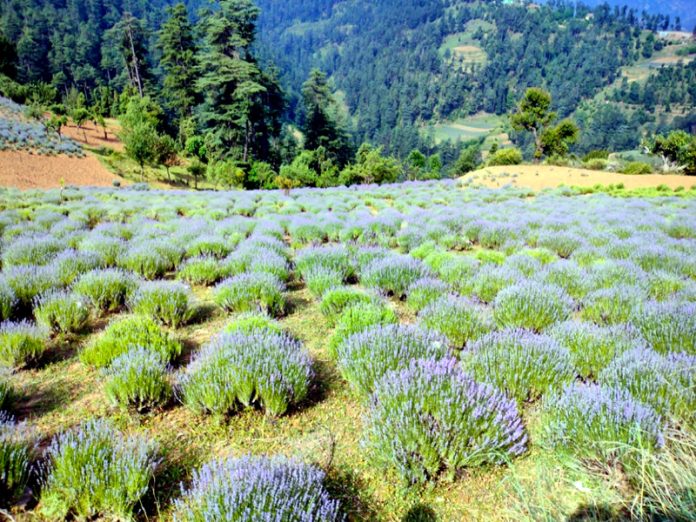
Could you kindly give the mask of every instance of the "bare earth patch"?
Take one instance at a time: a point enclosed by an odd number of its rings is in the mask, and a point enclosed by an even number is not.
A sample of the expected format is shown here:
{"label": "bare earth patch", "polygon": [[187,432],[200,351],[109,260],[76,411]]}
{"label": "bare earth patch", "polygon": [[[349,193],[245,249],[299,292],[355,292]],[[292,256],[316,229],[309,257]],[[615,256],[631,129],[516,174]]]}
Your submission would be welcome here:
{"label": "bare earth patch", "polygon": [[493,188],[509,185],[537,190],[557,187],[561,185],[571,186],[590,187],[598,184],[604,186],[622,183],[628,189],[656,187],[660,185],[665,185],[671,189],[679,187],[689,188],[696,183],[696,177],[691,176],[654,174],[646,175],[628,175],[616,173],[575,168],[540,165],[521,165],[517,166],[500,166],[484,168],[466,175],[463,179],[467,180],[473,179],[474,183]]}
{"label": "bare earth patch", "polygon": [[89,147],[104,147],[119,151],[123,151],[124,147],[121,141],[118,139],[117,134],[120,130],[115,120],[107,120],[106,138],[105,138],[103,129],[94,125],[91,121],[86,122],[80,130],[72,123],[62,128],[62,133],[66,136],[80,143]]}
{"label": "bare earth patch", "polygon": [[45,189],[61,187],[61,183],[67,185],[90,186],[111,186],[114,180],[124,181],[111,173],[101,164],[97,158],[91,155],[81,158],[69,157],[64,155],[52,156],[45,156],[29,153],[25,151],[0,151],[0,186],[24,189]]}

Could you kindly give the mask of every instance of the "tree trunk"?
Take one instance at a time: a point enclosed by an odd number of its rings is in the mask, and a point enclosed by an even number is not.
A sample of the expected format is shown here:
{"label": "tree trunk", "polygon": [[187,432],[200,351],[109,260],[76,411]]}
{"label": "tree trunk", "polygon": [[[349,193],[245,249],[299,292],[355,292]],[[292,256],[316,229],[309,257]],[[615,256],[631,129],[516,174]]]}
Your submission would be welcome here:
{"label": "tree trunk", "polygon": [[127,33],[129,40],[132,57],[133,71],[134,77],[138,91],[141,98],[143,95],[143,91],[142,84],[139,71],[138,63],[138,59],[135,50],[132,31],[130,24],[127,27]]}

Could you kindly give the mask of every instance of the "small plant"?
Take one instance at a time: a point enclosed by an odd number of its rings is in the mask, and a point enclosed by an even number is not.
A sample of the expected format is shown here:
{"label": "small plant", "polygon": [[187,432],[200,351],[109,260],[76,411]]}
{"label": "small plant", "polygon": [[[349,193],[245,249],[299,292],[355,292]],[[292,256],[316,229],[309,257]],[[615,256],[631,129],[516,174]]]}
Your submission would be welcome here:
{"label": "small plant", "polygon": [[15,368],[34,362],[47,350],[48,332],[45,328],[40,327],[26,321],[18,322],[8,322],[0,323],[0,365]]}
{"label": "small plant", "polygon": [[643,307],[644,293],[636,287],[625,285],[619,285],[600,289],[587,294],[582,303],[581,318],[591,321],[601,325],[610,325],[629,322],[633,316],[640,314]]}
{"label": "small plant", "polygon": [[604,326],[599,326],[592,323],[577,321],[567,321],[556,325],[549,331],[549,335],[558,341],[560,345],[568,349],[578,374],[585,379],[596,378],[603,369],[615,358],[630,349],[644,344],[638,333],[626,325]]}
{"label": "small plant", "polygon": [[558,393],[550,396],[544,401],[542,417],[545,438],[552,446],[569,449],[580,456],[599,456],[606,458],[619,456],[631,448],[659,448],[663,446],[663,428],[661,419],[653,409],[640,403],[627,392],[619,389],[590,384],[573,383],[568,385]]}
{"label": "small plant", "polygon": [[385,304],[377,302],[371,302],[369,303],[359,303],[345,308],[336,322],[336,327],[329,341],[329,354],[334,358],[336,357],[337,349],[342,342],[350,336],[372,326],[398,323],[398,318],[392,309],[388,308]]}
{"label": "small plant", "polygon": [[163,361],[169,362],[181,353],[181,347],[180,343],[163,330],[154,320],[143,316],[130,316],[112,322],[101,335],[84,348],[80,355],[81,362],[96,367],[107,367],[117,357],[127,352],[134,347],[144,347],[151,351],[159,354]]}
{"label": "small plant", "polygon": [[489,265],[484,265],[473,277],[473,278],[465,283],[461,281],[460,286],[465,294],[471,294],[484,303],[492,303],[500,292],[507,287],[515,285],[522,277],[519,271],[507,266]]}
{"label": "small plant", "polygon": [[552,390],[557,389],[574,379],[575,375],[570,353],[548,336],[534,334],[524,330],[513,329],[489,334],[482,337],[461,354],[463,364],[473,377],[483,382],[487,382],[504,391],[520,405],[527,401],[533,401]]}
{"label": "small plant", "polygon": [[447,284],[440,280],[435,278],[424,278],[416,281],[409,287],[408,292],[407,304],[414,311],[419,312],[428,306],[432,302],[437,300],[444,295],[447,294],[448,288]]}
{"label": "small plant", "polygon": [[387,294],[400,298],[405,296],[409,287],[417,280],[430,276],[430,272],[423,263],[411,257],[403,255],[393,255],[388,257],[376,260],[369,264],[361,275],[361,280],[366,286],[378,289]]}
{"label": "small plant", "polygon": [[152,280],[156,278],[161,277],[167,272],[176,268],[181,259],[182,255],[180,250],[168,244],[158,241],[153,241],[134,245],[122,254],[118,261],[119,266],[132,271],[147,279]]}
{"label": "small plant", "polygon": [[298,252],[295,261],[296,269],[303,279],[307,280],[307,274],[318,267],[340,274],[342,282],[346,281],[355,275],[355,269],[353,257],[351,253],[346,247],[332,245],[331,246],[313,247],[306,248]]}
{"label": "small plant", "polygon": [[13,394],[13,389],[12,384],[10,379],[11,373],[11,369],[0,365],[0,411],[5,411],[9,409],[9,403],[12,398]]}
{"label": "small plant", "polygon": [[340,372],[358,394],[365,399],[371,394],[377,381],[388,371],[403,368],[410,360],[421,358],[440,359],[445,357],[448,353],[447,340],[435,331],[396,324],[374,326],[352,335],[337,347],[337,362]]}
{"label": "small plant", "polygon": [[133,312],[150,317],[165,325],[176,328],[187,323],[190,319],[193,313],[191,292],[189,287],[179,282],[160,281],[144,282],[129,299],[129,305]]}
{"label": "small plant", "polygon": [[182,491],[182,498],[175,500],[173,518],[175,522],[199,522],[205,520],[243,520],[312,521],[331,522],[341,520],[338,501],[332,499],[324,487],[325,474],[316,467],[281,458],[253,457],[249,456],[237,459],[217,460],[208,463],[194,473],[190,489]]}
{"label": "small plant", "polygon": [[332,326],[335,325],[345,309],[360,303],[372,303],[376,301],[375,297],[363,291],[353,287],[341,286],[327,290],[322,296],[320,307],[320,311],[327,319]]}
{"label": "small plant", "polygon": [[501,290],[495,298],[494,307],[494,316],[498,325],[502,327],[515,327],[524,328],[535,331],[541,331],[553,324],[568,319],[573,309],[573,303],[569,296],[561,289],[552,285],[545,285],[529,281],[520,283]]}
{"label": "small plant", "polygon": [[24,265],[47,265],[61,250],[65,249],[64,243],[57,239],[48,235],[38,235],[33,235],[21,236],[4,247],[2,254],[2,263],[3,267],[8,267]]}
{"label": "small plant", "polygon": [[642,336],[654,350],[662,354],[683,352],[692,355],[696,355],[696,303],[681,303],[677,301],[667,301],[662,303],[652,302],[647,303],[641,310],[632,317],[632,322],[638,329]]}
{"label": "small plant", "polygon": [[579,248],[583,245],[583,240],[579,235],[571,232],[550,231],[545,233],[540,234],[537,240],[537,245],[541,247],[546,248],[556,253],[559,257],[567,259]]}
{"label": "small plant", "polygon": [[82,331],[86,325],[89,318],[89,304],[86,298],[78,294],[65,291],[53,291],[37,298],[34,309],[34,313],[38,324],[52,331],[65,334],[70,333],[76,333]]}
{"label": "small plant", "polygon": [[24,493],[31,473],[31,460],[33,449],[32,437],[25,424],[16,422],[13,418],[0,411],[0,508],[7,507]]}
{"label": "small plant", "polygon": [[248,272],[224,280],[215,287],[215,300],[217,304],[227,311],[238,312],[244,312],[262,310],[274,316],[282,315],[285,307],[285,299],[283,295],[284,285],[273,275],[266,273],[252,273]]}
{"label": "small plant", "polygon": [[122,256],[126,249],[126,244],[122,239],[105,235],[93,235],[84,239],[80,245],[80,249],[86,253],[94,253],[98,258],[102,267],[115,267],[119,258]]}
{"label": "small plant", "polygon": [[290,406],[300,403],[307,395],[312,375],[312,365],[309,357],[298,342],[285,335],[266,330],[253,329],[250,333],[237,332],[219,335],[203,348],[181,376],[180,383],[180,394],[183,403],[196,412],[223,415],[235,411],[241,406],[248,407],[257,402],[270,415],[279,416],[285,413]]}
{"label": "small plant", "polygon": [[376,463],[393,469],[409,484],[417,484],[437,479],[442,473],[452,480],[462,468],[489,463],[499,464],[526,451],[527,436],[515,403],[491,386],[478,383],[465,374],[452,358],[438,361],[426,360],[411,361],[406,368],[387,373],[376,385],[366,430],[366,440]]}
{"label": "small plant", "polygon": [[103,420],[92,420],[76,428],[58,435],[53,441],[47,452],[49,460],[47,476],[43,485],[39,510],[45,516],[54,520],[65,519],[71,514],[80,520],[101,517],[123,520],[133,520],[133,510],[147,491],[149,484],[153,478],[156,465],[154,444],[142,437],[126,437]]}
{"label": "small plant", "polygon": [[634,175],[651,174],[653,172],[653,168],[650,164],[637,161],[627,163],[620,168],[621,174]]}
{"label": "small plant", "polygon": [[323,294],[332,289],[341,286],[344,279],[343,275],[340,271],[320,265],[317,265],[305,270],[303,277],[308,288],[314,297],[321,298]]}
{"label": "small plant", "polygon": [[55,270],[57,278],[62,286],[70,286],[80,276],[89,270],[96,269],[100,263],[99,257],[95,254],[91,252],[80,252],[71,249],[60,252],[51,263],[51,267]]}
{"label": "small plant", "polygon": [[209,256],[202,256],[189,259],[183,262],[179,267],[177,273],[177,278],[181,279],[191,284],[209,286],[219,281],[223,276],[224,271],[219,261],[213,257]]}
{"label": "small plant", "polygon": [[201,256],[209,256],[220,259],[223,258],[231,252],[234,246],[222,237],[210,235],[203,236],[200,236],[193,240],[186,248],[186,255],[190,257]]}
{"label": "small plant", "polygon": [[225,326],[223,330],[224,333],[231,333],[240,332],[245,334],[249,334],[257,330],[262,330],[269,331],[280,334],[282,332],[282,328],[280,324],[265,314],[257,312],[245,312],[236,317]]}
{"label": "small plant", "polygon": [[3,271],[5,279],[17,298],[18,304],[26,309],[30,309],[36,297],[59,287],[60,287],[60,282],[53,267],[49,266],[21,265],[7,268]]}
{"label": "small plant", "polygon": [[11,318],[13,311],[17,304],[17,299],[14,292],[11,287],[4,278],[0,278],[0,321],[4,321]]}
{"label": "small plant", "polygon": [[105,388],[107,397],[114,404],[125,408],[132,407],[139,411],[147,410],[164,403],[171,396],[171,387],[168,380],[166,366],[158,353],[142,347],[136,347],[114,359],[106,373],[108,380]]}
{"label": "small plant", "polygon": [[518,149],[513,147],[513,148],[500,149],[490,156],[487,162],[489,166],[503,166],[518,165],[522,163],[523,159],[522,152]]}
{"label": "small plant", "polygon": [[86,273],[79,278],[73,287],[74,292],[86,297],[94,308],[102,312],[113,312],[118,310],[125,305],[128,296],[134,291],[137,286],[137,281],[131,273],[116,269],[98,269]]}
{"label": "small plant", "polygon": [[438,332],[445,336],[453,347],[460,349],[490,331],[493,327],[492,322],[483,308],[468,299],[452,295],[447,295],[434,301],[419,314],[419,322],[425,327]]}

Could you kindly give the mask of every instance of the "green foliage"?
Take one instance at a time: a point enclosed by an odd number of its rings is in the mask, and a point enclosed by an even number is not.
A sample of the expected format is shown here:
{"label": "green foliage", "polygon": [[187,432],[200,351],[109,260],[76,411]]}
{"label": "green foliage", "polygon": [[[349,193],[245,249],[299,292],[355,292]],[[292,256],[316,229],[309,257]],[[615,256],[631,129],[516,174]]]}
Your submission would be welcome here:
{"label": "green foliage", "polygon": [[320,311],[326,318],[330,325],[335,325],[337,321],[342,315],[344,310],[354,305],[362,303],[367,304],[377,302],[374,296],[354,287],[344,286],[339,286],[330,289],[323,293],[320,305]]}
{"label": "green foliage", "polygon": [[123,520],[133,520],[133,510],[144,495],[153,477],[156,464],[154,456],[156,445],[139,436],[126,437],[103,420],[94,420],[56,436],[48,451],[49,458],[48,473],[42,489],[40,510],[43,515],[53,520],[64,519],[71,513],[82,519],[101,517]]}
{"label": "green foliage", "polygon": [[347,167],[341,172],[339,178],[342,185],[363,184],[370,184],[374,183],[378,184],[391,183],[395,182],[401,174],[402,169],[397,159],[391,156],[387,157],[382,155],[382,147],[375,147],[367,143],[363,143],[358,150],[355,157],[355,163]]}
{"label": "green foliage", "polygon": [[80,295],[87,297],[94,308],[103,312],[112,312],[117,310],[125,304],[127,298],[136,288],[137,282],[131,273],[112,269],[106,270],[95,270],[85,273],[78,279],[73,288],[74,292]]}
{"label": "green foliage", "polygon": [[176,328],[187,323],[193,315],[192,299],[190,288],[183,284],[175,282],[156,281],[142,284],[129,300],[129,306],[134,313],[149,317],[165,325]]}
{"label": "green foliage", "polygon": [[99,368],[108,367],[114,359],[136,347],[144,347],[153,352],[159,354],[164,361],[170,361],[181,353],[181,344],[165,331],[151,318],[140,316],[128,316],[112,322],[102,333],[83,349],[80,355],[80,360],[85,364]]}
{"label": "green foliage", "polygon": [[633,175],[650,174],[653,172],[653,168],[650,164],[642,162],[630,162],[621,166],[620,171],[622,174]]}
{"label": "green foliage", "polygon": [[567,294],[559,288],[552,285],[538,285],[530,282],[517,284],[501,290],[495,298],[494,309],[494,319],[500,327],[518,327],[536,331],[540,331],[557,322],[563,321],[569,318],[572,311],[572,302]]}
{"label": "green foliage", "polygon": [[177,278],[184,280],[191,284],[210,286],[220,280],[224,274],[224,270],[220,265],[220,261],[214,257],[210,256],[201,256],[188,259],[179,266],[177,273]]}
{"label": "green foliage", "polygon": [[516,148],[507,148],[498,150],[488,158],[487,162],[489,166],[503,166],[518,165],[522,163],[523,159],[521,151]]}
{"label": "green foliage", "polygon": [[660,157],[663,163],[663,171],[669,171],[682,170],[687,174],[696,174],[696,137],[682,130],[677,130],[670,132],[667,136],[660,134],[657,135],[645,145],[649,152]]}
{"label": "green foliage", "polygon": [[4,322],[0,324],[0,366],[12,367],[20,367],[28,363],[34,362],[44,353],[48,346],[48,330],[26,322],[12,323],[14,322]]}
{"label": "green foliage", "polygon": [[284,311],[285,305],[285,299],[283,295],[283,285],[276,277],[268,273],[244,273],[223,281],[216,286],[214,298],[216,303],[225,310],[236,312],[247,312],[261,309],[275,316],[281,315]]}
{"label": "green foliage", "polygon": [[338,348],[348,337],[354,334],[376,325],[381,325],[394,324],[398,323],[398,318],[394,312],[384,304],[375,302],[367,303],[360,302],[349,306],[344,309],[336,322],[336,327],[329,341],[329,352],[332,357],[336,357]]}
{"label": "green foliage", "polygon": [[477,339],[492,329],[492,321],[484,309],[468,299],[449,295],[442,297],[433,301],[419,313],[419,323],[428,328],[444,335],[449,341],[452,346],[458,349],[464,348],[467,344]]}
{"label": "green foliage", "polygon": [[7,508],[24,493],[31,474],[31,461],[33,450],[31,439],[32,435],[25,424],[16,422],[0,410],[0,508]]}
{"label": "green foliage", "polygon": [[88,320],[90,311],[88,299],[78,293],[64,292],[52,292],[38,297],[34,311],[38,324],[39,324],[50,330],[62,333],[77,333],[84,329]]}
{"label": "green foliage", "polygon": [[267,315],[259,312],[245,312],[237,316],[224,326],[223,333],[229,333],[240,332],[244,334],[249,334],[256,330],[263,330],[275,333],[282,333],[282,325]]}
{"label": "green foliage", "polygon": [[117,357],[108,368],[106,372],[107,380],[105,387],[106,395],[112,404],[125,408],[133,407],[136,411],[142,411],[150,409],[166,402],[171,395],[172,390],[168,380],[166,366],[159,354],[143,347],[134,347],[127,352]]}
{"label": "green foliage", "polygon": [[481,149],[481,143],[477,142],[465,147],[460,154],[452,170],[452,175],[455,177],[461,176],[469,172],[476,170],[482,162]]}

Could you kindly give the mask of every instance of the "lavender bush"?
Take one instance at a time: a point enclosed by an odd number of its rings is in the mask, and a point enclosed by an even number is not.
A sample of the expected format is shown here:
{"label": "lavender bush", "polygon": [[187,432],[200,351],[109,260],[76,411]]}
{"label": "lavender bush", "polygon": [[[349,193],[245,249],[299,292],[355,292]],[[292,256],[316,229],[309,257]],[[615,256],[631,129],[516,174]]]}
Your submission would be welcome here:
{"label": "lavender bush", "polygon": [[19,498],[24,492],[31,474],[31,460],[33,449],[32,436],[24,423],[18,423],[10,416],[0,411],[0,508],[8,507],[11,503]]}
{"label": "lavender bush", "polygon": [[432,302],[419,314],[419,323],[427,328],[440,333],[445,336],[453,347],[460,349],[489,331],[493,328],[492,321],[484,309],[469,299],[453,295],[446,295]]}
{"label": "lavender bush", "polygon": [[25,321],[17,322],[7,322],[0,323],[0,365],[11,367],[20,367],[26,364],[36,361],[44,352],[48,346],[48,330]]}
{"label": "lavender bush", "polygon": [[66,291],[52,291],[37,298],[35,302],[34,313],[38,324],[49,330],[65,334],[70,333],[76,333],[82,331],[86,325],[90,315],[89,303],[86,298],[79,294]]}
{"label": "lavender bush", "polygon": [[327,291],[341,286],[344,280],[343,274],[340,271],[320,265],[316,265],[305,270],[303,278],[309,290],[315,298],[321,298]]}
{"label": "lavender bush", "polygon": [[392,468],[410,485],[437,479],[443,473],[452,479],[461,469],[488,463],[501,463],[526,451],[527,436],[515,403],[491,386],[478,383],[462,371],[452,359],[411,361],[406,368],[387,373],[376,385],[366,428],[367,443],[376,462],[381,465]]}
{"label": "lavender bush", "polygon": [[111,312],[119,310],[125,304],[128,297],[136,288],[138,283],[132,273],[126,272],[119,269],[98,269],[86,273],[79,278],[73,286],[73,290],[78,294],[85,296],[96,310],[103,312]]}
{"label": "lavender bush", "polygon": [[337,347],[336,354],[339,371],[357,393],[363,398],[367,398],[374,388],[376,382],[388,371],[403,368],[410,360],[422,358],[441,359],[448,354],[447,340],[439,334],[431,330],[397,324],[376,325],[352,335]]}
{"label": "lavender bush", "polygon": [[500,327],[515,327],[524,328],[535,331],[541,331],[555,323],[568,319],[573,309],[573,303],[569,296],[561,289],[552,285],[539,284],[532,281],[527,281],[506,288],[500,291],[494,301],[494,318]]}
{"label": "lavender bush", "polygon": [[49,461],[47,475],[41,493],[40,512],[49,519],[62,520],[72,515],[81,520],[99,517],[123,520],[133,520],[134,509],[145,494],[154,474],[157,462],[155,458],[156,446],[146,439],[136,436],[127,437],[103,420],[93,420],[59,435],[54,439],[47,451]]}
{"label": "lavender bush", "polygon": [[185,281],[191,284],[208,286],[217,282],[222,278],[225,271],[218,260],[211,256],[201,256],[188,259],[179,266],[177,273],[177,278]]}
{"label": "lavender bush", "polygon": [[284,286],[276,277],[267,273],[244,273],[224,280],[215,287],[215,300],[217,304],[227,311],[240,312],[263,310],[274,316],[282,315],[285,307],[285,299],[283,295]]}
{"label": "lavender bush", "polygon": [[11,369],[0,365],[0,411],[5,411],[9,409],[9,403],[12,397],[13,393],[13,389],[11,381]]}
{"label": "lavender bush", "polygon": [[18,301],[18,304],[25,308],[30,308],[36,297],[61,286],[58,275],[53,267],[49,266],[21,265],[7,268],[3,272],[7,283],[14,293]]}
{"label": "lavender bush", "polygon": [[131,296],[129,300],[129,306],[133,312],[150,317],[165,325],[176,328],[187,323],[193,314],[191,289],[186,285],[178,282],[162,281],[144,282]]}
{"label": "lavender bush", "polygon": [[320,310],[332,326],[336,324],[336,322],[342,314],[344,310],[354,305],[362,303],[368,304],[376,302],[375,296],[369,294],[355,287],[341,286],[329,289],[322,295],[322,299],[320,305]]}
{"label": "lavender bush", "polygon": [[649,302],[644,305],[639,312],[635,313],[631,319],[650,346],[659,353],[684,352],[696,356],[696,303],[682,303],[675,301],[668,301],[663,303]]}
{"label": "lavender bush", "polygon": [[228,323],[223,330],[224,333],[232,333],[239,332],[245,334],[249,334],[257,330],[269,331],[278,334],[282,332],[281,324],[262,312],[245,312],[240,314]]}
{"label": "lavender bush", "polygon": [[4,277],[0,276],[0,321],[4,321],[11,318],[13,311],[17,304],[17,298],[12,288],[5,279]]}
{"label": "lavender bush", "polygon": [[175,501],[173,518],[175,522],[201,522],[211,520],[267,520],[307,522],[331,522],[343,519],[339,509],[339,503],[331,498],[324,487],[325,476],[322,471],[312,466],[281,458],[249,457],[211,461],[195,472],[189,489],[182,489],[182,497]]}
{"label": "lavender bush", "polygon": [[336,322],[336,327],[329,341],[329,353],[332,358],[336,357],[338,347],[351,335],[362,331],[372,326],[392,324],[398,323],[398,318],[392,309],[388,308],[385,303],[375,302],[368,303],[358,303],[350,306],[344,309]]}
{"label": "lavender bush", "polygon": [[236,410],[241,406],[248,407],[257,402],[269,415],[279,416],[285,413],[290,406],[300,403],[307,395],[312,377],[312,365],[309,357],[299,343],[285,335],[266,330],[255,330],[248,333],[236,332],[217,336],[199,352],[191,364],[187,367],[180,380],[180,393],[183,403],[196,412],[223,415]]}
{"label": "lavender bush", "polygon": [[106,371],[107,381],[105,386],[106,394],[112,404],[126,408],[132,407],[138,411],[148,410],[167,401],[171,394],[171,388],[167,375],[166,364],[158,353],[144,347],[134,347],[127,352],[115,358]]}
{"label": "lavender bush", "polygon": [[485,335],[471,344],[469,348],[461,353],[462,362],[465,368],[478,380],[489,383],[506,392],[520,404],[537,399],[550,391],[561,387],[574,379],[575,373],[569,351],[561,346],[547,335],[538,335],[521,329],[510,329]]}
{"label": "lavender bush", "polygon": [[417,280],[409,286],[407,293],[408,294],[407,303],[410,308],[416,312],[419,312],[444,295],[447,294],[448,288],[447,284],[440,280],[435,278],[430,277]]}
{"label": "lavender bush", "polygon": [[3,267],[8,267],[24,265],[46,265],[62,250],[66,248],[63,242],[55,238],[48,234],[33,234],[17,238],[4,248],[2,252],[2,263]]}
{"label": "lavender bush", "polygon": [[409,286],[419,279],[430,276],[429,270],[419,261],[406,255],[393,255],[388,257],[376,260],[370,263],[361,274],[361,279],[362,283],[369,287],[378,289],[384,293],[398,297],[405,296]]}
{"label": "lavender bush", "polygon": [[100,260],[96,254],[89,252],[80,252],[70,249],[61,252],[54,258],[50,265],[55,272],[58,279],[61,285],[66,286],[72,285],[77,278],[89,270],[95,269],[100,265]]}
{"label": "lavender bush", "polygon": [[581,318],[600,324],[609,325],[629,322],[634,315],[641,313],[645,296],[644,292],[637,287],[625,285],[619,285],[612,287],[604,288],[588,293],[582,302]]}

